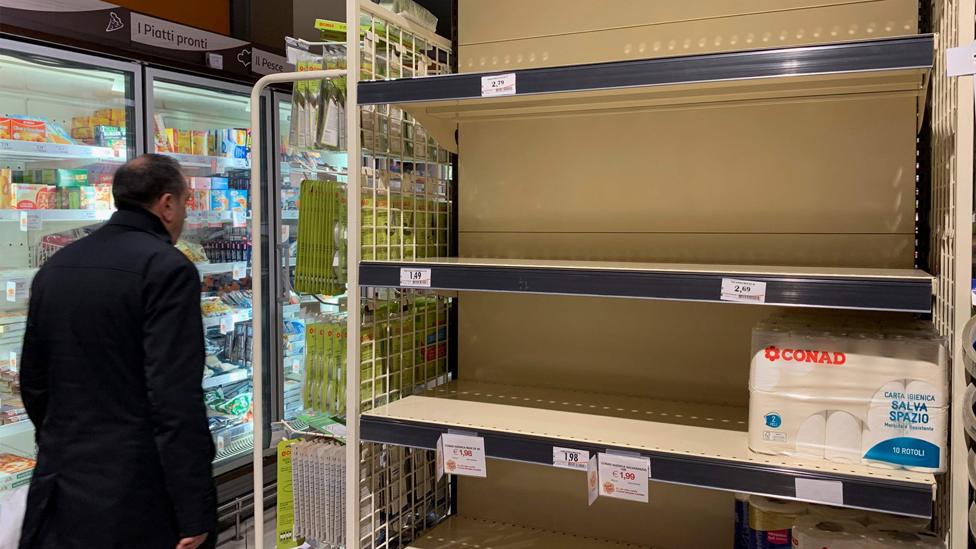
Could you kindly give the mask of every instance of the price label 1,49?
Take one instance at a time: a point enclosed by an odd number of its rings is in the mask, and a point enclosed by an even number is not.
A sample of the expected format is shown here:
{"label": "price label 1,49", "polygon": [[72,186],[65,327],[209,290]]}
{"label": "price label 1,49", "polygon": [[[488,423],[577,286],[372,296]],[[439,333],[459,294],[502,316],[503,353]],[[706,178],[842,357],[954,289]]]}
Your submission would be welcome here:
{"label": "price label 1,49", "polygon": [[429,288],[431,285],[431,269],[401,268],[400,271],[400,287],[410,287]]}
{"label": "price label 1,49", "polygon": [[727,301],[753,303],[764,303],[766,296],[766,283],[762,282],[723,278],[722,283],[720,300]]}
{"label": "price label 1,49", "polygon": [[602,453],[598,457],[599,483],[599,496],[622,499],[631,501],[648,502],[648,479],[650,475],[650,458],[625,456]]}
{"label": "price label 1,49", "polygon": [[466,435],[452,434],[442,434],[438,446],[439,454],[438,459],[444,473],[467,476],[486,477],[486,459],[484,441],[482,437]]}
{"label": "price label 1,49", "polygon": [[590,456],[588,451],[568,448],[557,447],[553,447],[553,466],[559,468],[563,468],[583,471],[587,471],[587,465]]}

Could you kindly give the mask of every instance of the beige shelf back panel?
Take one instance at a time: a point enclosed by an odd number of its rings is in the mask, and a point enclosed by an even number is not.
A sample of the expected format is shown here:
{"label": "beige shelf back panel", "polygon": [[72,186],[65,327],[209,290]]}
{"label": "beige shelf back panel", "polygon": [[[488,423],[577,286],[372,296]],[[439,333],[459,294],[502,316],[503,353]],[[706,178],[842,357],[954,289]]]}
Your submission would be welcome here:
{"label": "beige shelf back panel", "polygon": [[718,52],[749,49],[770,48],[917,34],[918,2],[914,0],[769,0],[688,2],[684,0],[612,0],[596,2],[576,2],[568,10],[566,0],[491,0],[459,0],[459,72],[476,72]]}
{"label": "beige shelf back panel", "polygon": [[424,534],[420,538],[409,545],[409,549],[456,549],[460,547],[467,547],[489,549],[521,549],[525,548],[542,549],[650,549],[649,545],[623,544],[599,539],[543,530],[513,524],[459,516],[451,516],[431,531]]}

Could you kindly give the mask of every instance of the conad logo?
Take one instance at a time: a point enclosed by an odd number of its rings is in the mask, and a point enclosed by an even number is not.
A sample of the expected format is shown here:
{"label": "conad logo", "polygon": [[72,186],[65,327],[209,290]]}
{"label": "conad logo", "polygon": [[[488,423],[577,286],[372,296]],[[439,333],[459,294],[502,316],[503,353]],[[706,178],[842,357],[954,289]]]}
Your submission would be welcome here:
{"label": "conad logo", "polygon": [[801,362],[832,365],[843,365],[846,361],[846,355],[841,352],[833,352],[813,350],[793,349],[780,349],[774,346],[769,346],[764,351],[764,355],[769,361],[774,362],[781,360],[786,361]]}

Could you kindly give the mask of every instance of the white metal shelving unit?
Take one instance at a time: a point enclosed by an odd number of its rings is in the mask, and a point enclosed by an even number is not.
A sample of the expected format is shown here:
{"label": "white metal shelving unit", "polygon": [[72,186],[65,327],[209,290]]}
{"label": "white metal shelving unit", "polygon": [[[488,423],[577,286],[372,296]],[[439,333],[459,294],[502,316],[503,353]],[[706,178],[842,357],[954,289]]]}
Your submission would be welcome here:
{"label": "white metal shelving unit", "polygon": [[[973,39],[973,2],[939,0],[935,5],[934,25],[946,39],[935,43],[934,86],[927,91],[934,42],[931,36],[681,58],[669,60],[517,71],[521,91],[516,97],[480,99],[481,73],[385,82],[360,82],[361,43],[349,36],[347,115],[349,166],[360,164],[364,157],[402,156],[388,151],[372,151],[360,143],[362,112],[372,114],[381,105],[398,105],[442,143],[450,145],[458,121],[511,119],[579,111],[608,113],[629,108],[747,99],[822,97],[851,91],[914,96],[921,106],[932,93],[933,129],[949,137],[933,144],[932,275],[914,270],[854,272],[712,265],[675,267],[492,260],[425,259],[421,256],[362,257],[361,210],[349,207],[349,264],[349,296],[347,496],[347,547],[392,547],[403,540],[411,548],[439,547],[446,543],[478,543],[488,539],[518,540],[542,547],[604,547],[603,542],[464,516],[451,516],[429,531],[442,517],[424,517],[445,507],[431,494],[432,449],[443,432],[472,429],[485,438],[488,457],[544,464],[553,445],[568,443],[592,452],[613,449],[637,452],[650,458],[656,481],[793,498],[796,478],[842,482],[845,506],[935,518],[950,535],[951,548],[966,547],[968,482],[959,406],[966,383],[959,342],[960,323],[968,317],[968,260],[962,265],[955,259],[969,252],[968,224],[972,177],[971,157],[953,152],[972,150],[971,81],[947,82],[940,63],[945,47]],[[400,268],[430,268],[432,289],[721,301],[716,281],[727,275],[762,278],[774,286],[779,276],[798,286],[781,290],[795,299],[773,303],[812,307],[858,308],[931,313],[938,328],[953,341],[954,420],[951,470],[947,475],[878,470],[858,465],[842,466],[751,454],[745,443],[743,408],[692,406],[682,403],[456,381],[420,394],[383,395],[386,400],[364,399],[363,384],[375,384],[378,344],[377,325],[364,314],[388,295],[410,297],[412,290],[399,282]],[[349,204],[360,204],[374,189],[359,170],[349,169]],[[613,291],[598,290],[593,273],[642,276],[625,292],[618,283]],[[356,29],[362,13],[385,18],[370,2],[347,0],[347,24]],[[369,506],[376,500],[411,500],[410,517]],[[638,78],[611,86],[593,83],[627,74]],[[365,341],[369,343],[373,370],[364,369]],[[572,277],[579,283],[569,290],[558,283]],[[260,324],[255,320],[255,349],[259,348]],[[854,302],[872,294],[881,301]],[[675,67],[662,78],[657,68]],[[405,29],[413,28],[408,21],[393,21]],[[838,293],[836,283],[854,285]],[[260,285],[255,283],[255,302],[260,301]],[[633,289],[656,288],[650,295]],[[736,71],[721,72],[741,61]],[[382,494],[368,491],[382,485]]]}

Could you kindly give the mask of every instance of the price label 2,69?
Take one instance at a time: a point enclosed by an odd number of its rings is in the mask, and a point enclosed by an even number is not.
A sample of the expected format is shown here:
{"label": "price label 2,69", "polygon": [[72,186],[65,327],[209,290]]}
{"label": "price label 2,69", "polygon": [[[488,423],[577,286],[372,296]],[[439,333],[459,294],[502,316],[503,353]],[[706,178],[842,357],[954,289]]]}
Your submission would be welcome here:
{"label": "price label 2,69", "polygon": [[410,287],[429,288],[431,285],[431,269],[400,268],[400,287]]}
{"label": "price label 2,69", "polygon": [[727,301],[753,303],[765,303],[766,295],[766,283],[764,282],[723,278],[722,281],[720,300]]}
{"label": "price label 2,69", "polygon": [[587,471],[587,465],[590,456],[588,451],[568,448],[557,447],[553,447],[553,466],[555,467],[583,471]]}

